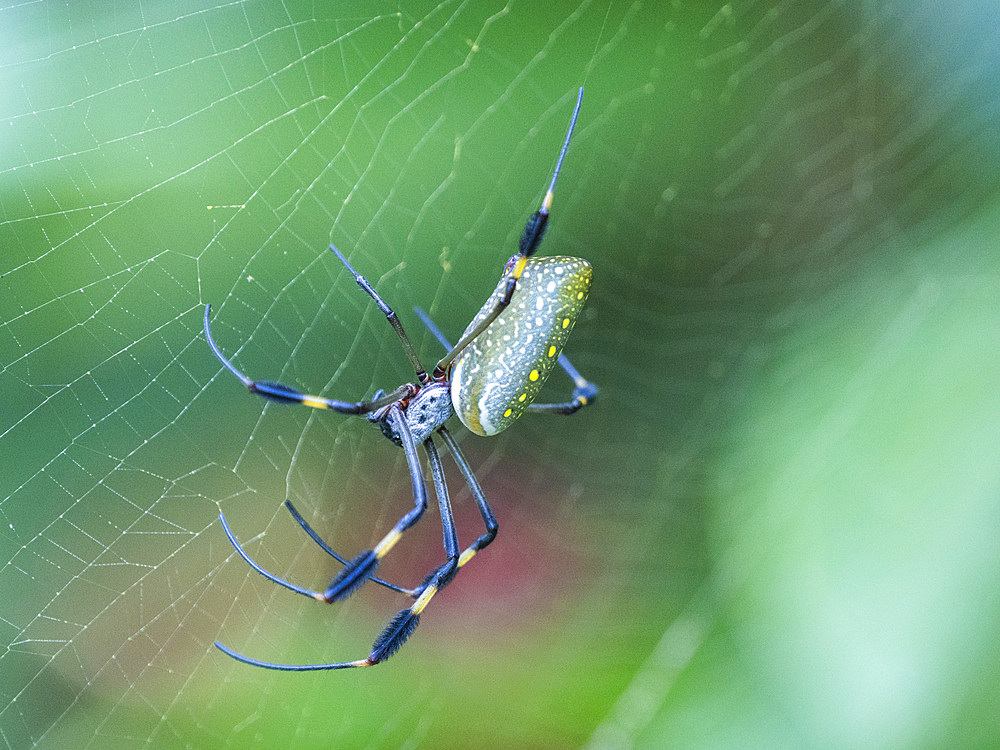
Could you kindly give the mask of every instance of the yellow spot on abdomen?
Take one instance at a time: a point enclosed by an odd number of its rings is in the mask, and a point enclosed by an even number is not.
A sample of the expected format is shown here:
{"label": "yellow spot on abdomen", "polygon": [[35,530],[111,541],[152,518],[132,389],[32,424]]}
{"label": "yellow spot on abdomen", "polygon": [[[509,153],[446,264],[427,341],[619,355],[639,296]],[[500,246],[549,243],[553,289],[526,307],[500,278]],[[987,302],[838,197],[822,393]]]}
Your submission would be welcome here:
{"label": "yellow spot on abdomen", "polygon": [[508,408],[504,413],[503,415],[506,419],[506,417],[510,417],[512,413],[512,409]]}
{"label": "yellow spot on abdomen", "polygon": [[565,317],[562,321],[562,328],[565,328],[564,329],[568,327],[570,323],[570,319]]}
{"label": "yellow spot on abdomen", "polygon": [[529,376],[529,380],[533,381],[537,381],[539,377],[539,371],[536,369],[530,372]]}
{"label": "yellow spot on abdomen", "polygon": [[556,347],[553,345],[549,348],[547,356],[551,357],[555,356],[556,352]]}

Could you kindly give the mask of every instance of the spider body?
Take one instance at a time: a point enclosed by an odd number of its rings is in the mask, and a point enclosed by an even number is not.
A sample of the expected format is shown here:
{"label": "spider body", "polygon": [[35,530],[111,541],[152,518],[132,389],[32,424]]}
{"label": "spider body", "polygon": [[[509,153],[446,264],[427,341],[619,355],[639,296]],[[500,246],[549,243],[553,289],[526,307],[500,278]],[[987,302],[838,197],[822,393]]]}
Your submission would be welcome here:
{"label": "spider body", "polygon": [[[587,260],[562,256],[533,258],[546,229],[555,183],[572,134],[583,95],[582,87],[543,205],[528,219],[516,254],[507,262],[499,284],[453,347],[421,309],[416,312],[448,351],[429,373],[424,369],[396,314],[335,246],[329,247],[354,277],[359,286],[373,299],[395,331],[416,375],[416,382],[402,384],[390,392],[379,391],[368,401],[351,402],[304,394],[282,383],[252,380],[223,355],[210,333],[210,305],[206,305],[203,324],[207,341],[218,360],[254,394],[281,403],[292,403],[364,416],[405,452],[415,505],[372,547],[347,560],[333,551],[311,527],[287,499],[284,505],[315,543],[344,566],[323,591],[314,591],[283,580],[258,565],[240,545],[221,512],[219,520],[238,554],[259,574],[294,592],[329,604],[347,597],[369,580],[413,598],[413,603],[396,614],[376,640],[368,657],[356,661],[301,665],[277,664],[247,657],[216,641],[216,647],[241,662],[265,668],[290,671],[324,670],[371,666],[393,655],[411,635],[429,601],[456,576],[457,571],[494,540],[499,526],[475,475],[444,423],[455,413],[470,430],[481,435],[494,435],[507,427],[526,410],[569,415],[595,400],[598,389],[578,373],[561,352],[586,299],[593,273]],[[377,565],[420,518],[428,506],[428,493],[416,446],[424,446],[442,524],[445,560],[413,588],[406,588],[375,577]],[[460,548],[441,458],[434,442],[435,436],[443,440],[475,500],[486,528],[468,547]],[[575,383],[571,400],[558,403],[532,403],[557,362]]]}

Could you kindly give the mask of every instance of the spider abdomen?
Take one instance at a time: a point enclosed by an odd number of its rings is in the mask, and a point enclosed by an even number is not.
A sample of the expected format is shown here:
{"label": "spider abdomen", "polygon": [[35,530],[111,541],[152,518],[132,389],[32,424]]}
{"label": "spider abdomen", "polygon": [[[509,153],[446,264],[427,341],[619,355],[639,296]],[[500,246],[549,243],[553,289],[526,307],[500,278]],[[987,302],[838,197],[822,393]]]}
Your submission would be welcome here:
{"label": "spider abdomen", "polygon": [[[534,400],[558,359],[587,298],[592,278],[592,267],[586,260],[565,256],[529,258],[519,280],[510,305],[457,357],[451,376],[451,400],[455,411],[468,429],[480,435],[493,435],[507,428]],[[506,273],[495,290],[465,331],[470,332],[493,310],[506,289],[507,277]]]}

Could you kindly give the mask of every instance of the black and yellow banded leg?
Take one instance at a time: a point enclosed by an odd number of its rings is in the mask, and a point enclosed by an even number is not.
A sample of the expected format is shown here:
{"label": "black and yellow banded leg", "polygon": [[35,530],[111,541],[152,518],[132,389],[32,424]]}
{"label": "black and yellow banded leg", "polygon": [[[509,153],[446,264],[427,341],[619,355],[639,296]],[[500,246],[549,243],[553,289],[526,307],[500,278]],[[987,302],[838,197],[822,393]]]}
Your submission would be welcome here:
{"label": "black and yellow banded leg", "polygon": [[460,564],[459,546],[450,499],[441,460],[432,439],[428,437],[424,442],[431,471],[441,519],[446,560],[428,575],[416,600],[411,606],[398,612],[376,640],[367,661],[375,664],[388,658],[398,650],[414,631],[419,623],[420,615],[432,598],[452,580]]}
{"label": "black and yellow banded leg", "polygon": [[435,379],[444,376],[461,352],[487,328],[509,305],[528,260],[536,251],[544,236],[549,218],[556,182],[576,124],[583,95],[583,88],[580,88],[567,133],[557,161],[550,185],[539,208],[528,219],[520,239],[517,254],[512,257],[507,268],[508,273],[506,286],[503,294],[498,299],[494,308],[489,314],[485,315],[476,327],[466,333],[435,365],[433,372]]}
{"label": "black and yellow banded leg", "polygon": [[454,522],[440,463],[430,439],[425,442],[435,479],[435,488],[438,495],[448,561],[430,575],[424,588],[412,606],[398,612],[377,640],[368,659],[372,663],[377,663],[387,658],[397,651],[418,625],[420,615],[432,598],[452,580],[460,568],[466,564],[480,551],[494,540],[498,531],[498,523],[476,478],[467,460],[449,431],[442,426],[437,431],[448,447],[454,461],[461,472],[482,516],[487,530],[459,554]]}
{"label": "black and yellow banded leg", "polygon": [[[251,658],[235,651],[219,641],[215,641],[215,646],[232,658],[250,665],[281,671],[305,671],[338,669],[369,666],[375,663],[370,658],[350,662],[304,665],[292,665],[267,662]],[[258,564],[247,554],[233,534],[224,515],[220,512],[220,520],[224,530],[233,546],[248,565],[264,577],[294,592],[322,602],[328,601],[325,593],[311,590],[286,581],[271,573]],[[417,590],[410,591],[373,577],[372,580],[404,593],[415,595]],[[327,548],[324,543],[323,548],[331,552],[338,560],[343,560]],[[301,517],[290,507],[297,519]],[[303,519],[304,528],[308,528]]]}
{"label": "black and yellow banded leg", "polygon": [[[317,545],[325,552],[343,565],[347,565],[349,561],[334,551],[308,523],[290,501],[286,498],[285,505],[296,521]],[[384,580],[374,576],[370,576],[370,580],[382,586],[406,595],[415,599],[419,594],[420,588],[409,589]]]}
{"label": "black and yellow banded leg", "polygon": [[[367,657],[353,661],[334,662],[327,664],[278,664],[249,657],[242,654],[217,641],[215,645],[219,650],[244,664],[287,672],[310,672],[329,669],[352,669],[358,667],[372,667],[395,654],[417,628],[420,623],[420,614],[434,595],[444,586],[433,580],[425,586],[423,591],[411,607],[399,611],[380,634]],[[440,567],[436,578],[446,575]]]}
{"label": "black and yellow banded leg", "polygon": [[316,664],[306,664],[298,665],[267,662],[255,659],[239,653],[218,641],[214,645],[229,656],[246,664],[279,671],[309,671],[332,670],[374,666],[394,654],[412,634],[419,623],[419,616],[430,600],[439,589],[437,584],[429,583],[411,607],[397,613],[376,640],[368,657],[354,661]]}
{"label": "black and yellow banded leg", "polygon": [[371,401],[348,402],[312,395],[304,394],[293,388],[273,381],[256,381],[248,377],[234,366],[231,361],[224,356],[211,335],[210,326],[210,315],[211,305],[206,304],[204,316],[204,332],[211,349],[220,362],[244,384],[250,392],[270,400],[282,403],[298,404],[319,409],[328,409],[347,414],[365,414],[379,409],[403,398],[414,395],[418,390],[415,385],[408,383],[400,386],[391,392]]}
{"label": "black and yellow banded leg", "polygon": [[[231,657],[246,664],[279,671],[310,671],[343,669],[373,666],[383,661],[396,652],[416,629],[420,615],[433,596],[451,581],[460,564],[459,545],[442,463],[432,440],[428,438],[424,443],[430,465],[441,517],[446,561],[432,572],[421,586],[414,590],[420,592],[412,606],[397,613],[376,640],[368,657],[354,661],[317,664],[295,665],[266,662],[243,655],[216,641],[215,646]],[[327,596],[288,583],[265,571],[248,557],[236,541],[223,518],[223,525],[237,550],[253,568],[270,579],[296,592],[324,601]],[[445,433],[444,437],[455,456],[454,441]],[[473,494],[483,495],[476,484]],[[301,517],[290,508],[297,519]]]}
{"label": "black and yellow banded leg", "polygon": [[434,584],[440,589],[449,582],[457,570],[460,551],[454,517],[442,461],[432,438],[428,436],[423,443],[427,454],[435,493],[438,502],[439,514],[442,526],[443,545],[446,557],[445,561],[426,577],[422,586],[425,591],[428,584]]}
{"label": "black and yellow banded leg", "polygon": [[439,588],[433,584],[428,584],[422,593],[410,608],[399,611],[376,640],[368,657],[354,661],[316,664],[306,664],[298,665],[267,662],[243,655],[216,641],[215,646],[229,656],[246,664],[279,671],[312,671],[346,669],[373,666],[388,658],[398,650],[414,631],[419,623],[419,615]]}
{"label": "black and yellow banded leg", "polygon": [[498,531],[498,523],[485,495],[468,462],[457,443],[446,428],[442,426],[437,431],[445,442],[469,489],[476,503],[487,530],[459,555],[458,566],[460,568],[470,561],[474,555],[487,546],[495,539]]}
{"label": "black and yellow banded leg", "polygon": [[350,595],[371,576],[379,563],[398,542],[405,531],[414,525],[421,517],[427,506],[427,491],[414,440],[402,409],[397,403],[390,407],[386,418],[399,436],[410,473],[414,503],[414,507],[399,520],[374,548],[362,552],[351,559],[331,582],[324,593],[322,600],[328,602],[340,600]]}

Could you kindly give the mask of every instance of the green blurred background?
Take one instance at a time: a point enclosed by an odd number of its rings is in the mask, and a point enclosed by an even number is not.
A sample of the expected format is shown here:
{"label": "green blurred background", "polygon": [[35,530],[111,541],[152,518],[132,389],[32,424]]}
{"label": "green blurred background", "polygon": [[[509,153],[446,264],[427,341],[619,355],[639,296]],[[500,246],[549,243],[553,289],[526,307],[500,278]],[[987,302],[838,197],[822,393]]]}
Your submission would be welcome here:
{"label": "green blurred background", "polygon": [[[999,728],[1000,299],[1000,103],[996,5],[971,2],[595,3],[275,3],[11,4],[0,8],[0,517],[0,743],[6,747],[642,747],[981,747],[994,743]],[[400,599],[370,585],[342,605],[323,607],[266,582],[236,557],[216,518],[221,508],[256,560],[300,584],[320,588],[336,570],[281,507],[288,496],[334,547],[349,555],[376,541],[412,502],[403,456],[362,420],[253,400],[210,354],[200,329],[203,304],[212,302],[215,339],[246,373],[350,400],[408,379],[407,363],[383,318],[324,247],[334,241],[395,307],[429,363],[440,351],[411,311],[419,303],[454,337],[486,297],[544,190],[580,84],[587,90],[542,253],[584,255],[595,265],[595,288],[566,352],[603,389],[597,405],[569,419],[530,417],[489,441],[455,429],[500,519],[500,537],[428,608],[412,641],[384,666],[344,673],[280,674],[238,664],[211,647],[215,638],[258,658],[295,663],[361,658]],[[442,558],[434,509],[385,562],[384,576],[413,585]],[[448,459],[462,543],[480,533],[481,520]]]}

